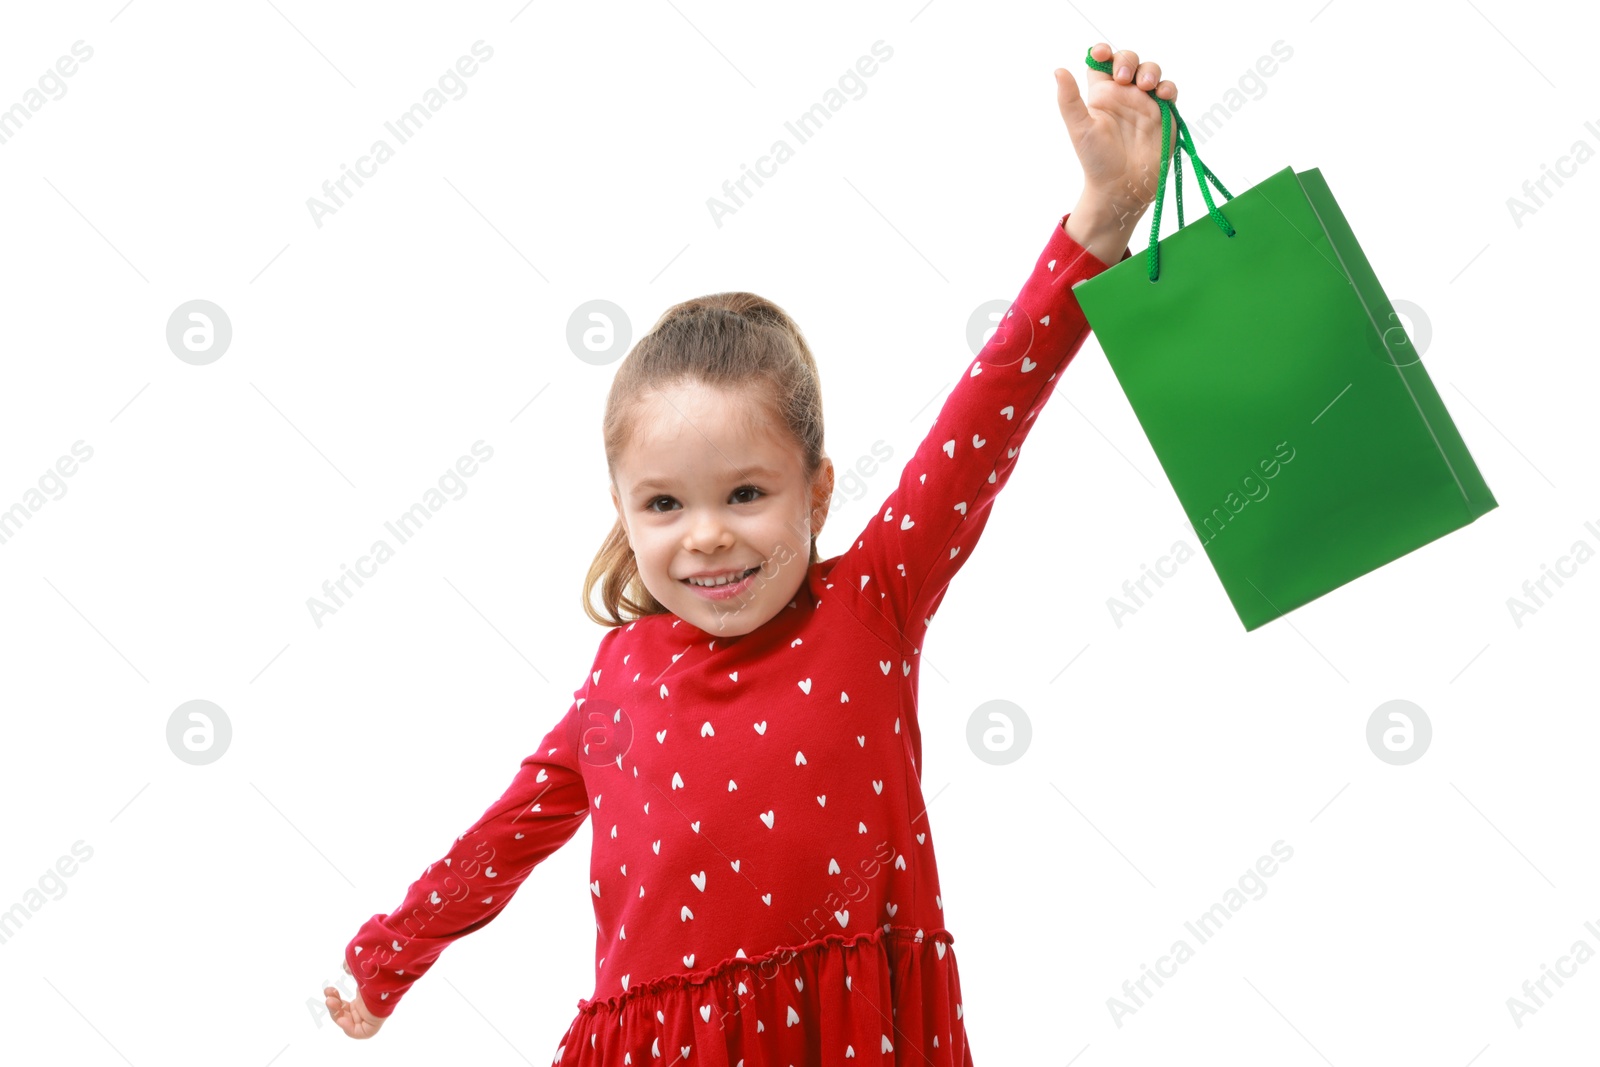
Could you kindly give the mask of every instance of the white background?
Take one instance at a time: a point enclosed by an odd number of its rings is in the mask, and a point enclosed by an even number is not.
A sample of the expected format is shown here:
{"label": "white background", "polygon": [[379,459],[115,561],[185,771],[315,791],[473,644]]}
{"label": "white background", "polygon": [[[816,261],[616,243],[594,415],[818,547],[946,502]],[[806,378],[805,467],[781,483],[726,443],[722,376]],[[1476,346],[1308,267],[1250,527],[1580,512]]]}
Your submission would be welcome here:
{"label": "white background", "polygon": [[[1600,952],[1600,868],[1594,853],[1598,561],[1587,563],[1518,627],[1506,603],[1581,539],[1595,550],[1593,241],[1600,162],[1587,162],[1518,226],[1506,202],[1581,139],[1600,150],[1600,107],[1579,44],[1600,28],[1571,4],[1301,2],[1273,5],[908,3],[349,4],[109,2],[8,6],[0,44],[0,108],[11,107],[80,39],[94,54],[0,149],[4,388],[0,390],[0,509],[17,504],[79,439],[94,455],[0,549],[5,724],[0,910],[19,902],[78,840],[94,853],[0,950],[0,1050],[85,1064],[547,1062],[594,975],[586,827],[537,871],[491,928],[453,944],[371,1043],[353,1044],[318,1013],[346,943],[491,803],[570,700],[603,632],[580,613],[580,580],[612,521],[599,424],[614,367],[586,364],[566,344],[568,316],[594,298],[625,308],[636,339],[669,304],[704,292],[747,288],[778,301],[805,328],[824,376],[829,452],[843,471],[881,439],[895,456],[834,510],[820,547],[838,554],[888,493],[971,353],[965,327],[978,304],[1013,297],[1082,182],[1051,79],[1101,39],[1162,63],[1190,123],[1246,80],[1250,92],[1200,149],[1236,195],[1284,166],[1322,169],[1390,297],[1424,309],[1432,335],[1423,360],[1501,506],[1483,518],[1252,633],[1244,632],[1093,337],[1075,357],[922,650],[924,776],[976,1063],[1545,1064],[1593,1057],[1600,960],[1587,963],[1518,1027],[1506,1002],[1581,939]],[[481,438],[495,451],[446,508],[319,628],[305,605]],[[719,228],[706,205],[881,40],[894,50],[865,87]],[[1415,701],[1433,722],[1432,748],[1407,767],[1384,764],[1366,747],[1367,718],[1390,699]],[[1024,759],[996,768],[966,749],[967,716],[992,698],[1018,703],[1035,731]],[[178,361],[164,338],[172,310],[197,297],[218,303],[234,327],[230,349],[207,367]],[[220,704],[234,728],[225,757],[196,768],[168,750],[167,718],[192,698]],[[481,38],[495,54],[408,144],[383,130]],[[1184,930],[1281,838],[1294,857],[1204,946]],[[396,155],[318,228],[305,203],[382,136]],[[1198,554],[1119,627],[1105,601],[1183,538]],[[1118,1027],[1106,1003],[1181,936],[1197,954]],[[1246,77],[1280,39],[1294,54],[1257,83]]]}

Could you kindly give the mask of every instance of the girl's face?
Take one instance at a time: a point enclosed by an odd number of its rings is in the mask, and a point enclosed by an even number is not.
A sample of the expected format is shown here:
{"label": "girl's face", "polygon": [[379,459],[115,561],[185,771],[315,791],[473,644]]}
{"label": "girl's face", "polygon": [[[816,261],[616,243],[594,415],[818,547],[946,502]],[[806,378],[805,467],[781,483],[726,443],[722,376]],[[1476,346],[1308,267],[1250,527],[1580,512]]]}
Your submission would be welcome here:
{"label": "girl's face", "polygon": [[[653,392],[640,403],[630,443],[616,465],[611,495],[635,556],[643,584],[667,610],[709,634],[735,636],[749,633],[776,615],[794,596],[809,569],[811,541],[826,519],[834,481],[832,460],[824,459],[814,479],[807,484],[800,450],[782,427],[749,429],[746,419],[760,423],[766,418],[748,394],[722,390],[696,382]],[[717,589],[696,588],[685,579],[705,575],[739,575],[756,567],[754,574]]]}

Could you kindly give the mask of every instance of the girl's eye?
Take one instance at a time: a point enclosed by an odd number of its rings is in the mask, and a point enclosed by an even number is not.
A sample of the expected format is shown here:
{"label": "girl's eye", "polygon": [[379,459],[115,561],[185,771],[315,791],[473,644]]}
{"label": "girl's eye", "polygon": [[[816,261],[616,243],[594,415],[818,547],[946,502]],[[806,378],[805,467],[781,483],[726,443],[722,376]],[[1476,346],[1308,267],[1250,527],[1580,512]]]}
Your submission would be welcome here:
{"label": "girl's eye", "polygon": [[[747,485],[735,490],[731,498],[735,498],[747,491],[755,495],[751,497],[750,502],[754,501],[755,497],[764,495],[763,491],[752,485]],[[664,501],[675,502],[675,498],[668,496],[660,496],[651,500],[645,507],[647,511],[662,513],[661,509],[658,509],[656,505]]]}

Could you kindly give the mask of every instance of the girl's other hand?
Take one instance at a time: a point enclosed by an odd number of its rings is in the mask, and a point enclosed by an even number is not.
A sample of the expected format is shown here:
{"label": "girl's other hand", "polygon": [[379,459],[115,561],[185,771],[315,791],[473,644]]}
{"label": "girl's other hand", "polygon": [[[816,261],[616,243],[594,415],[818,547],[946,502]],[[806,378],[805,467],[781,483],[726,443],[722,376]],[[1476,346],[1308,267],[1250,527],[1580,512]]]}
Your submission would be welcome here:
{"label": "girl's other hand", "polygon": [[[1090,53],[1097,61],[1110,61],[1114,70],[1109,74],[1086,67],[1087,87],[1082,94],[1072,73],[1062,67],[1055,70],[1059,108],[1084,172],[1084,190],[1077,210],[1092,215],[1095,227],[1129,233],[1155,198],[1160,171],[1162,135],[1161,108],[1146,92],[1153,89],[1162,100],[1175,101],[1178,87],[1170,80],[1163,81],[1159,64],[1141,60],[1133,50],[1113,51],[1107,42],[1094,45]],[[1177,130],[1174,122],[1169,151],[1176,153]]]}
{"label": "girl's other hand", "polygon": [[[359,990],[351,1001],[345,1002],[335,986],[324,987],[325,1000],[333,1021],[349,1036],[360,1039],[369,1038],[375,1035],[386,1019],[370,1014],[362,1000]],[[347,962],[344,967],[347,974],[351,973]]]}

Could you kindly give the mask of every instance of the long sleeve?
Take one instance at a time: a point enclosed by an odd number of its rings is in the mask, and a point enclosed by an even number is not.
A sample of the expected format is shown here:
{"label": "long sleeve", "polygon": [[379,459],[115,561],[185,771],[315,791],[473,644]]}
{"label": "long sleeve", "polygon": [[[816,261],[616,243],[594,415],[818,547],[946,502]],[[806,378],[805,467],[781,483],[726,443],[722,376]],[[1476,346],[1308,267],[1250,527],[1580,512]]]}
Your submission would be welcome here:
{"label": "long sleeve", "polygon": [[388,915],[376,914],[366,921],[345,949],[345,957],[367,1008],[377,1016],[388,1017],[415,980],[424,975],[449,943],[486,925],[498,915],[534,867],[571,839],[588,814],[589,801],[579,761],[580,699],[548,733],[536,751],[525,758],[507,791],[410,886],[399,906]]}
{"label": "long sleeve", "polygon": [[1066,233],[1064,216],[1054,229],[1029,278],[979,355],[963,370],[924,440],[904,468],[898,484],[831,572],[832,585],[847,584],[858,598],[854,606],[862,622],[897,647],[918,644],[952,577],[971,555],[997,494],[1007,483],[1022,444],[1060,374],[1088,337],[1089,325],[1071,290],[1073,285],[1110,268]]}

